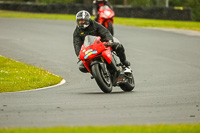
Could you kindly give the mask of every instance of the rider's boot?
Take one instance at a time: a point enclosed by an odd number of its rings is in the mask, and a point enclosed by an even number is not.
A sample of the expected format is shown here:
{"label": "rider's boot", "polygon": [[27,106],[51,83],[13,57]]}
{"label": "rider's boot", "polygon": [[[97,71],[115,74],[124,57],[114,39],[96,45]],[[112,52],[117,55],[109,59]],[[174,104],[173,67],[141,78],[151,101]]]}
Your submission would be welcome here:
{"label": "rider's boot", "polygon": [[126,60],[121,63],[127,67],[129,67],[131,65],[129,61]]}

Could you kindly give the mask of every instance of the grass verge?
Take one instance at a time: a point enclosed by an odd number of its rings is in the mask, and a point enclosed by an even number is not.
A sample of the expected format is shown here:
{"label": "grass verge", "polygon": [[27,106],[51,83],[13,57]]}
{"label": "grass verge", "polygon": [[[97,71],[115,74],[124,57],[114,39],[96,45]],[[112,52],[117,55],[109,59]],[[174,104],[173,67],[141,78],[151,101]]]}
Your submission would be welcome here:
{"label": "grass verge", "polygon": [[47,71],[43,69],[38,68],[33,66],[18,62],[8,58],[1,56],[0,57],[0,93],[3,92],[8,92],[17,91],[28,90],[45,87],[57,84],[60,82],[61,82],[62,78],[52,74]]}
{"label": "grass verge", "polygon": [[178,124],[176,125],[162,125],[136,126],[117,126],[95,127],[61,127],[43,128],[22,128],[4,129],[0,129],[0,132],[3,133],[44,133],[85,133],[199,133],[200,131],[200,124]]}
{"label": "grass verge", "polygon": [[115,21],[116,24],[119,24],[131,26],[146,27],[152,27],[169,28],[180,29],[189,30],[200,31],[200,22],[181,21],[177,21],[161,20],[145,19],[139,19],[123,18],[116,18]]}
{"label": "grass verge", "polygon": [[[123,18],[115,17],[114,19],[114,23],[117,24],[132,26],[147,27],[154,27],[169,28],[182,29],[189,30],[200,31],[200,22],[181,21],[174,21],[162,20],[144,19],[127,18]],[[4,17],[27,18],[32,18],[49,19],[66,20],[75,20],[75,15],[57,14],[52,14],[36,13],[32,13],[22,12],[12,11],[0,10],[0,17]]]}

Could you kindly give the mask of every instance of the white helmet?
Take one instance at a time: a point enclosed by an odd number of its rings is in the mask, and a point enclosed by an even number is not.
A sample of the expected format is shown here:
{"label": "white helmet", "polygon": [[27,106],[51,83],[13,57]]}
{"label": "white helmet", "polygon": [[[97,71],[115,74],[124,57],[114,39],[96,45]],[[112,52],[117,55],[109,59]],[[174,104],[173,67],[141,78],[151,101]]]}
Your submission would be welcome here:
{"label": "white helmet", "polygon": [[76,18],[77,26],[82,29],[83,29],[87,28],[90,24],[90,20],[91,18],[90,13],[84,10],[79,11],[76,15]]}

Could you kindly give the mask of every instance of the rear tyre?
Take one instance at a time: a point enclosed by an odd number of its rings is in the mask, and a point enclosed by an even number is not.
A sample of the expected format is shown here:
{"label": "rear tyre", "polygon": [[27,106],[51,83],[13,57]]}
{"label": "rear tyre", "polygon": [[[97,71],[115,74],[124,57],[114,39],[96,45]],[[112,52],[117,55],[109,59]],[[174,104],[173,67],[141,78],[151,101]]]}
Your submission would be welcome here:
{"label": "rear tyre", "polygon": [[127,79],[126,78],[127,82],[120,85],[119,85],[122,90],[126,92],[129,92],[133,90],[135,86],[135,83],[134,78],[132,73],[126,73]]}
{"label": "rear tyre", "polygon": [[112,85],[110,73],[108,75],[104,74],[103,70],[102,69],[99,65],[100,64],[94,64],[92,67],[92,72],[93,76],[95,79],[97,83],[101,90],[105,93],[110,93],[112,90]]}
{"label": "rear tyre", "polygon": [[113,36],[114,34],[113,26],[112,22],[108,22],[108,28],[107,28],[110,32]]}

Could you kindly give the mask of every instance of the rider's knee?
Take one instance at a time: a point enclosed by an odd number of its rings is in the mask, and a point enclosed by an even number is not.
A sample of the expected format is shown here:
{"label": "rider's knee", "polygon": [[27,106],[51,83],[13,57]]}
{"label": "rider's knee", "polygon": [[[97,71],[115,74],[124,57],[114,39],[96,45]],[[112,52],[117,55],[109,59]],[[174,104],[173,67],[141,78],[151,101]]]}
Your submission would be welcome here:
{"label": "rider's knee", "polygon": [[87,73],[88,71],[85,66],[81,63],[79,66],[79,70],[84,73]]}
{"label": "rider's knee", "polygon": [[114,45],[113,50],[115,50],[117,52],[125,52],[125,50],[122,44],[118,43],[119,42],[114,42]]}

